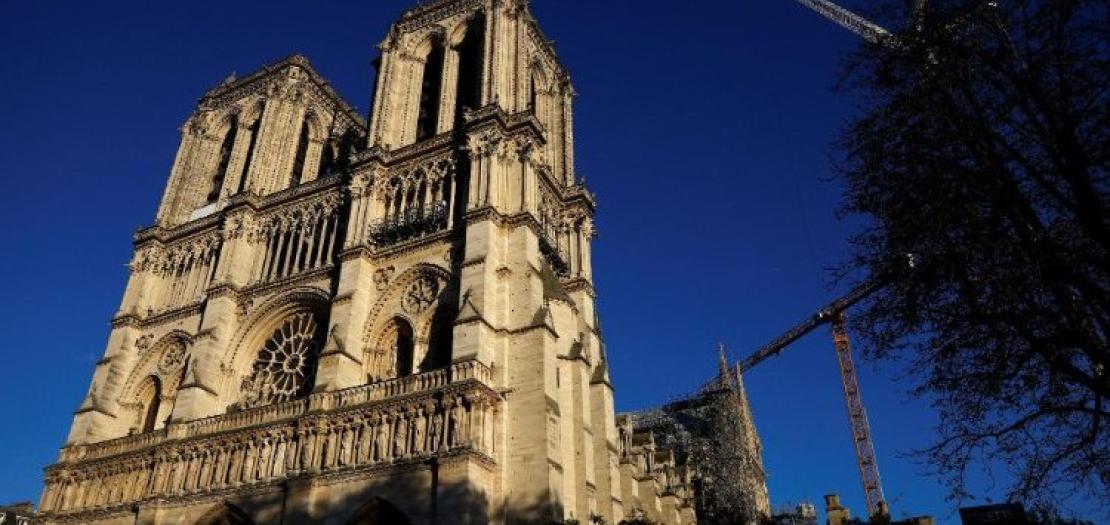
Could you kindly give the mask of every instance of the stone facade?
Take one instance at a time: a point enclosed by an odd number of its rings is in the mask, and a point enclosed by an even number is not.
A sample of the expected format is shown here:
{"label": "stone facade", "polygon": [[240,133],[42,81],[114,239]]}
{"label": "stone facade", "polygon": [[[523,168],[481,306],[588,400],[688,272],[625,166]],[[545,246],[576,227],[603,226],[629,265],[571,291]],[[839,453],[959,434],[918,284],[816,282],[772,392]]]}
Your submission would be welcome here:
{"label": "stone facade", "polygon": [[278,523],[534,523],[600,517],[610,524],[640,514],[663,523],[694,523],[689,476],[672,475],[665,457],[645,463],[614,416],[613,393],[597,322],[591,261],[595,200],[574,173],[572,90],[568,75],[523,0],[438,0],[405,12],[384,41],[369,123],[353,112],[300,55],[291,57],[242,79],[230,78],[207,93],[182,129],[182,140],[154,225],[137,233],[130,277],[107,344],[57,463],[47,469],[40,507],[42,523],[155,524]]}

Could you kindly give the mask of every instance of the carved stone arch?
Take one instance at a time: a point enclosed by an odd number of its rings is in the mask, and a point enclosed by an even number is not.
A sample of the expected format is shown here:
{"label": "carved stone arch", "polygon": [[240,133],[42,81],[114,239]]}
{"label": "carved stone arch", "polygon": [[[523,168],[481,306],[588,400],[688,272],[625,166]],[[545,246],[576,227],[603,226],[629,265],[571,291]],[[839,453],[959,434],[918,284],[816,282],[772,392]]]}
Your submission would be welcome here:
{"label": "carved stone arch", "polygon": [[364,335],[364,373],[369,378],[382,379],[383,364],[389,361],[387,355],[391,349],[390,337],[395,333],[395,319],[402,319],[412,327],[416,353],[413,357],[413,372],[421,371],[421,366],[426,355],[431,329],[436,318],[436,313],[442,309],[442,304],[449,300],[451,275],[446,269],[432,264],[422,263],[413,266],[391,281],[371,310]]}
{"label": "carved stone arch", "polygon": [[346,525],[409,525],[412,523],[404,513],[395,506],[381,498],[375,497],[361,507],[346,521]]}
{"label": "carved stone arch", "polygon": [[[229,405],[241,408],[266,404],[267,400],[246,399],[241,395],[245,389],[258,388],[261,376],[266,373],[260,370],[263,358],[269,362],[285,360],[286,365],[303,364],[301,376],[309,389],[314,378],[316,359],[323,345],[327,327],[327,317],[330,297],[328,293],[317,288],[302,287],[271,298],[251,314],[236,337],[226,366],[231,371],[222,389]],[[284,368],[282,373],[291,375],[296,371]],[[281,364],[276,362],[275,367],[282,368]]]}
{"label": "carved stone arch", "polygon": [[250,518],[248,514],[238,507],[229,503],[225,502],[216,506],[206,513],[197,521],[195,525],[254,525],[254,521]]}
{"label": "carved stone arch", "polygon": [[446,37],[445,41],[448,46],[453,47],[460,45],[465,38],[471,26],[478,17],[486,15],[484,9],[480,9],[469,13],[452,26],[446,33]]}
{"label": "carved stone arch", "polygon": [[[431,276],[437,278],[441,284],[440,297],[451,277],[451,272],[435,264],[423,263],[418,263],[407,269],[397,276],[391,279],[388,286],[371,308],[364,334],[364,342],[369,342],[376,332],[375,328],[379,328],[382,324],[397,313],[401,312],[400,304],[401,296],[416,280],[424,276]],[[385,312],[387,306],[394,305],[390,312]]]}
{"label": "carved stone arch", "polygon": [[209,129],[209,134],[214,138],[218,140],[223,140],[228,132],[232,132],[235,126],[241,125],[240,117],[241,113],[239,106],[232,106],[220,112],[214,121],[214,126]]}
{"label": "carved stone arch", "polygon": [[120,391],[120,404],[133,404],[136,400],[138,386],[143,379],[153,375],[161,378],[164,390],[171,398],[179,385],[183,370],[188,361],[189,351],[193,344],[193,337],[184,331],[174,330],[164,335],[146,349],[141,355],[132,369]]}
{"label": "carved stone arch", "polygon": [[266,101],[265,97],[259,96],[254,96],[245,99],[239,103],[240,111],[240,125],[246,127],[253,126],[262,116],[265,109]]}
{"label": "carved stone arch", "polygon": [[419,60],[424,60],[436,46],[442,46],[446,44],[446,29],[439,25],[432,25],[424,30],[409,36],[409,43],[404,51],[409,57]]}
{"label": "carved stone arch", "polygon": [[326,313],[331,297],[327,291],[313,287],[299,287],[274,296],[255,306],[248,312],[237,333],[232,339],[231,351],[228,359],[224,364],[236,369],[250,351],[245,349],[252,343],[261,343],[256,333],[261,325],[276,322],[284,315],[308,308],[317,308]]}
{"label": "carved stone arch", "polygon": [[308,136],[310,140],[319,141],[325,141],[329,136],[328,127],[324,121],[324,113],[318,108],[313,106],[308,108],[305,113],[304,122],[308,129]]}
{"label": "carved stone arch", "polygon": [[364,370],[368,383],[374,383],[408,376],[416,372],[416,330],[411,319],[401,315],[397,315],[390,318],[372,341],[364,356]]}
{"label": "carved stone arch", "polygon": [[553,91],[553,74],[548,69],[544,62],[534,55],[530,61],[528,66],[528,70],[532,80],[538,92],[544,94],[551,94]]}

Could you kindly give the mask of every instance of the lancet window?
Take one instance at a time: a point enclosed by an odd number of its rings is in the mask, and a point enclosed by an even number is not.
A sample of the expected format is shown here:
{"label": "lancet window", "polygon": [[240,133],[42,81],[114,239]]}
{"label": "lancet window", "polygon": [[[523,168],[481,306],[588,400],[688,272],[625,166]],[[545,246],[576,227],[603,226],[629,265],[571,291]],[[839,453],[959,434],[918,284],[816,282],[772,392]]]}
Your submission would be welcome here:
{"label": "lancet window", "polygon": [[332,175],[335,168],[335,145],[326,143],[323,145],[317,178],[322,178]]}
{"label": "lancet window", "polygon": [[232,117],[231,123],[222,143],[219,153],[219,158],[217,166],[212,178],[210,190],[206,198],[206,204],[216,203],[219,199],[229,166],[238,128],[238,121],[236,117]]}
{"label": "lancet window", "polygon": [[252,162],[256,151],[259,133],[261,126],[262,118],[265,108],[264,104],[260,104],[257,111],[258,116],[250,127],[249,132],[250,137],[246,156],[239,182],[239,186],[236,193],[244,192],[248,187],[248,178]]}
{"label": "lancet window", "polygon": [[147,380],[140,397],[140,415],[139,428],[143,434],[155,430],[158,422],[158,416],[161,409],[162,401],[162,383],[156,376],[152,376]]}
{"label": "lancet window", "polygon": [[309,143],[309,136],[308,121],[302,123],[294,159],[291,177],[290,186],[295,186],[301,183],[303,179],[305,164]]}
{"label": "lancet window", "polygon": [[459,58],[459,70],[456,86],[456,122],[462,122],[463,111],[476,109],[481,106],[482,90],[484,75],[484,55],[486,23],[484,14],[479,13],[470,22],[467,28],[467,33],[458,48]]}
{"label": "lancet window", "polygon": [[433,43],[432,47],[424,63],[424,71],[420,96],[416,138],[419,141],[436,135],[440,111],[441,95],[443,80],[444,50],[443,44],[437,41]]}

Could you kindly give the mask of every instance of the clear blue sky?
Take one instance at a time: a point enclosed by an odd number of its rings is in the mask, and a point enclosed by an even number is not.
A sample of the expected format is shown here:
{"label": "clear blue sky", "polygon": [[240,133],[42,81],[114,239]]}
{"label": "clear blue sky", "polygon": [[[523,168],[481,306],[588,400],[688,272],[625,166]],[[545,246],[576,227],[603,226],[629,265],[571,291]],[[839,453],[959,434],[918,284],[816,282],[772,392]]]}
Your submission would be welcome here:
{"label": "clear blue sky", "polygon": [[[714,345],[723,340],[736,358],[768,340],[836,295],[826,269],[840,262],[854,224],[836,217],[839,189],[829,174],[830,143],[854,107],[834,90],[844,53],[856,44],[852,36],[788,0],[752,0],[685,3],[656,0],[536,0],[534,9],[571,71],[580,96],[576,108],[578,168],[600,196],[600,233],[595,258],[601,317],[621,411],[659,404],[693,389],[715,370]],[[0,279],[9,299],[0,302],[3,365],[0,386],[0,502],[39,498],[41,469],[54,460],[105,344],[109,322],[122,294],[133,229],[151,222],[178,143],[178,129],[202,94],[233,71],[242,75],[293,52],[303,52],[348,101],[365,114],[371,81],[371,62],[390,22],[414,0],[219,2],[0,1],[0,47],[6,51],[0,79]],[[858,513],[864,508],[830,338],[821,330],[748,375],[748,385],[763,442],[774,503],[813,500],[835,491]],[[899,454],[929,442],[935,417],[924,402],[907,400],[905,384],[894,367],[860,367],[886,492],[895,515],[935,514],[942,523],[958,523],[938,481],[916,475],[920,468]]]}

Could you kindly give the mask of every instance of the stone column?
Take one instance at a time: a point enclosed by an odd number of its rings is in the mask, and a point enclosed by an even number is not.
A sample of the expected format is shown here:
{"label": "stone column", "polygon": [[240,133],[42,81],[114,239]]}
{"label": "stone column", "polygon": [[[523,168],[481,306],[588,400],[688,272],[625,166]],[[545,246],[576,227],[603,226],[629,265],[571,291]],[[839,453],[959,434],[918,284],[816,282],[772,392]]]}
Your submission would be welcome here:
{"label": "stone column", "polygon": [[[310,138],[304,162],[303,169],[301,176],[301,182],[305,183],[313,181],[318,178],[323,149],[326,145],[325,140],[318,138]],[[307,122],[303,125],[308,125]]]}
{"label": "stone column", "polygon": [[222,198],[228,198],[236,194],[244,174],[244,165],[249,152],[252,134],[250,127],[243,122],[239,122],[236,131],[236,137],[234,143],[230,161],[227,167],[227,174],[224,180],[224,184],[220,194]]}
{"label": "stone column", "polygon": [[442,75],[439,118],[437,125],[437,133],[444,133],[453,129],[455,124],[455,117],[458,94],[457,90],[459,70],[459,54],[458,43],[449,43],[445,47],[445,52]]}

